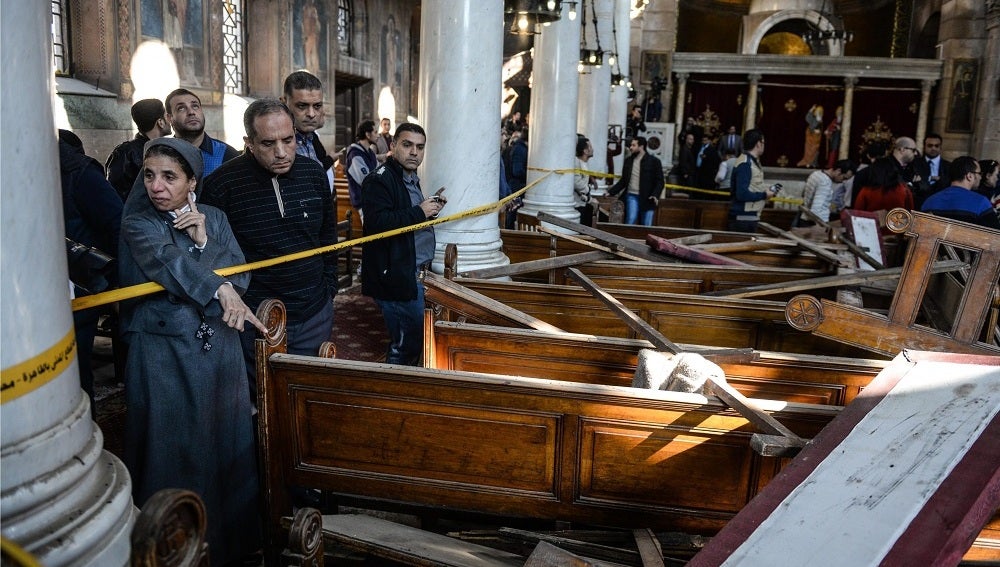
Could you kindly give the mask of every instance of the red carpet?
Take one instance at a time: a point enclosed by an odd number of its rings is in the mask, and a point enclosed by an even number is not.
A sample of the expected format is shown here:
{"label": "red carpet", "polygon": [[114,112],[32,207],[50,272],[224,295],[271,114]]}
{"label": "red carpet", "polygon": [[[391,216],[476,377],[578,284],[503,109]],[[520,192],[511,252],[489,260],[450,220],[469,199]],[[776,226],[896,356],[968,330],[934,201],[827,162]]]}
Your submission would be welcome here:
{"label": "red carpet", "polygon": [[337,358],[349,360],[372,361],[384,360],[388,343],[388,338],[381,312],[374,300],[360,294],[360,284],[340,291],[334,300],[334,324],[332,336],[337,349]]}

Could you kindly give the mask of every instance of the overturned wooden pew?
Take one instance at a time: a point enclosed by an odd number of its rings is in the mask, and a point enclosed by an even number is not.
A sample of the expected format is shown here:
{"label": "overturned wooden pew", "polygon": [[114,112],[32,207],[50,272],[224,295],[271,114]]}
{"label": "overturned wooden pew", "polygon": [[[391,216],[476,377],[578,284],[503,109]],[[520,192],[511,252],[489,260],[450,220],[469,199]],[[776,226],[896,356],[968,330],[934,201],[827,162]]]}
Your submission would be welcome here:
{"label": "overturned wooden pew", "polygon": [[[910,236],[910,242],[899,283],[887,314],[875,313],[868,310],[804,294],[792,298],[786,306],[786,318],[795,328],[884,355],[890,355],[905,349],[940,350],[973,354],[1000,354],[997,338],[997,314],[1000,309],[1000,231],[902,209],[893,209],[886,218],[890,230]],[[970,260],[961,273],[961,283],[954,276],[952,270],[938,270],[940,252],[946,248],[961,249]],[[925,312],[928,299],[939,308],[928,318]]]}
{"label": "overturned wooden pew", "polygon": [[[518,231],[500,230],[504,254],[514,263],[591,251],[592,248],[536,231]],[[744,249],[725,253],[731,258],[756,266],[789,267],[816,270],[829,273],[832,269],[830,263],[809,252],[799,249],[794,241],[781,242],[771,238],[766,243],[767,249]],[[646,235],[651,234],[670,239],[707,234],[702,231],[669,229],[662,227],[634,227],[630,225],[600,225],[600,227],[615,230],[614,234],[645,244]],[[712,243],[745,243],[754,238],[759,239],[763,237],[736,233],[706,233],[712,235]],[[707,243],[704,248],[714,251]]]}
{"label": "overturned wooden pew", "polygon": [[[428,368],[540,378],[572,382],[621,386],[630,386],[636,369],[640,350],[654,347],[645,340],[550,332],[475,324],[437,321],[427,336],[432,354],[424,363]],[[756,360],[745,362],[717,362],[726,374],[727,381],[748,397],[826,405],[842,406],[851,402],[886,365],[886,361],[771,352],[761,351]],[[681,345],[691,352],[699,353],[709,349],[699,345]]]}
{"label": "overturned wooden pew", "polygon": [[[798,332],[785,321],[785,303],[756,299],[703,298],[687,295],[622,290],[615,292],[615,297],[658,331],[678,343],[848,357],[871,357],[867,351],[824,338]],[[441,277],[428,274],[425,282],[427,302],[453,313],[467,313],[469,320],[493,324],[510,325],[485,315],[477,316],[468,310],[469,299],[463,297],[462,288],[481,294],[519,312],[543,321],[567,332],[605,336],[635,338],[635,333],[602,303],[580,287],[478,280],[459,280],[450,285]]]}
{"label": "overturned wooden pew", "polygon": [[[715,400],[703,396],[620,387],[315,358],[282,354],[284,332],[276,329],[258,343],[259,425],[269,540],[275,544],[283,540],[278,521],[291,510],[285,487],[292,485],[316,488],[344,496],[502,515],[532,517],[628,527],[713,532],[745,504],[781,467],[781,459],[757,455],[749,446],[754,429],[747,420]],[[836,407],[760,400],[759,404],[798,435],[812,437],[839,411]]]}
{"label": "overturned wooden pew", "polygon": [[[711,534],[719,529],[777,474],[787,460],[759,455],[749,445],[755,430],[748,421],[719,402],[704,396],[581,383],[284,355],[283,320],[267,317],[268,335],[257,341],[259,430],[268,540],[273,547],[285,545],[280,519],[291,511],[286,488],[291,485],[322,489],[351,502],[373,507],[419,506],[438,514],[454,511],[570,521],[587,524]],[[756,400],[773,417],[802,437],[814,437],[840,410],[830,406]]]}

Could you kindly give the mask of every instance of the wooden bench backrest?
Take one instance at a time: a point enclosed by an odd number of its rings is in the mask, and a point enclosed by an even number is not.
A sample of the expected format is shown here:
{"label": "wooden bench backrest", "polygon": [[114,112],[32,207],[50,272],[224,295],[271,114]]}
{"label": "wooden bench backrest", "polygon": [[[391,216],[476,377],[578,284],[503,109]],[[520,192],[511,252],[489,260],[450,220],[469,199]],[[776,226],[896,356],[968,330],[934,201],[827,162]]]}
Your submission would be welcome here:
{"label": "wooden bench backrest", "polygon": [[[505,255],[514,263],[578,253],[593,250],[590,247],[535,231],[512,230],[501,230],[501,239]],[[734,252],[726,256],[756,266],[762,266],[796,268],[828,272],[829,264],[812,254],[794,249],[777,249],[748,252]],[[627,234],[618,235],[633,239],[638,239],[645,243],[645,234],[653,234],[667,238],[674,238],[699,234],[697,230],[672,230],[661,227],[632,227],[621,231]],[[738,238],[723,238],[713,233],[713,243],[745,241],[745,235]],[[625,227],[629,225],[601,225],[599,229],[617,233],[617,227]]]}
{"label": "wooden bench backrest", "polygon": [[343,221],[346,217],[346,211],[350,210],[354,211],[350,219],[352,227],[352,233],[356,238],[362,236],[362,226],[360,216],[352,207],[349,194],[349,187],[347,179],[343,177],[334,177],[334,186],[338,210],[338,221]]}
{"label": "wooden bench backrest", "polygon": [[[639,350],[653,346],[645,340],[602,337],[566,333],[560,334],[544,333],[532,330],[438,321],[433,327],[433,334],[427,339],[433,343],[434,358],[425,364],[436,369],[502,374],[596,384],[630,386],[637,363]],[[720,363],[727,380],[748,397],[831,405],[847,405],[886,366],[887,362],[862,359],[846,359],[777,353],[761,353],[761,359],[750,363]]]}
{"label": "wooden bench backrest", "polygon": [[[457,510],[621,526],[715,532],[773,478],[783,464],[781,459],[758,456],[750,447],[751,426],[743,417],[702,396],[607,386],[538,380],[276,354],[270,356],[262,398],[263,442],[268,450],[266,488],[271,525],[292,510],[282,487],[289,485],[307,486],[343,495]],[[774,415],[799,435],[812,438],[838,411],[833,407],[759,402]]]}
{"label": "wooden bench backrest", "polygon": [[[871,352],[793,329],[785,320],[785,303],[753,299],[703,298],[677,294],[624,291],[616,291],[614,297],[673,342],[739,348],[751,347],[757,350],[850,357],[871,358]],[[601,302],[580,287],[477,280],[457,280],[464,286],[568,332],[613,337],[636,337],[630,328]],[[427,286],[427,300],[432,303],[439,300],[432,287]]]}
{"label": "wooden bench backrest", "polygon": [[[777,268],[674,264],[660,264],[610,260],[586,263],[576,267],[596,284],[605,289],[613,289],[688,294],[697,295],[703,293],[766,284],[788,282],[809,278],[820,277],[825,274],[816,271],[792,268]],[[556,270],[554,284],[571,285],[571,281],[566,278],[564,270]],[[533,280],[524,280],[542,282],[547,280],[540,277]],[[541,277],[545,274],[534,274]],[[775,300],[779,297],[768,297]]]}
{"label": "wooden bench backrest", "polygon": [[[726,230],[728,225],[728,217],[730,205],[729,201],[705,200],[681,198],[665,198],[659,200],[655,225],[688,228],[720,230]],[[788,230],[793,219],[799,213],[790,209],[765,208],[762,212],[762,220],[783,229]]]}

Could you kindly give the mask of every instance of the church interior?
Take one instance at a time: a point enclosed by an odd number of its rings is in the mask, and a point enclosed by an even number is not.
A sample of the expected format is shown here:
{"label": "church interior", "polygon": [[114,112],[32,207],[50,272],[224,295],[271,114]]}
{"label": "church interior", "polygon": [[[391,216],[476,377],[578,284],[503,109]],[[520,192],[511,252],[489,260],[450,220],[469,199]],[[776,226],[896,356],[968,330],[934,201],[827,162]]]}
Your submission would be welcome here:
{"label": "church interior", "polygon": [[[2,6],[3,77],[2,238],[0,364],[3,474],[0,528],[4,565],[213,565],[201,495],[182,490],[135,502],[131,476],[119,455],[124,430],[116,302],[134,297],[127,288],[69,298],[59,174],[57,142],[68,134],[99,164],[136,134],[133,104],[183,88],[201,102],[205,133],[243,153],[250,141],[244,114],[255,101],[281,97],[286,76],[303,69],[321,81],[324,117],[314,135],[337,163],[327,167],[337,223],[334,327],[318,358],[289,354],[285,306],[261,306],[253,405],[260,533],[244,534],[256,552],[227,565],[780,565],[809,553],[838,558],[825,564],[996,565],[1000,552],[1000,231],[902,209],[815,216],[805,206],[812,174],[863,162],[873,146],[887,155],[909,139],[916,160],[935,139],[942,161],[969,156],[992,166],[993,204],[1000,212],[1000,0],[55,0]],[[387,364],[380,310],[361,290],[363,217],[350,201],[346,155],[364,121],[425,127],[427,154],[417,173],[425,194],[447,186],[448,206],[431,218],[438,244],[421,280],[426,302],[422,363],[414,368]],[[766,134],[766,149],[755,162],[774,191],[750,234],[727,227],[731,194],[715,180],[703,187],[683,172],[686,135],[712,149],[753,130]],[[613,187],[630,169],[640,124],[644,152],[661,163],[665,189],[654,197],[651,226],[631,225]],[[74,313],[96,304],[104,307],[93,363],[104,400],[95,402],[80,387]],[[511,196],[500,140],[522,126],[528,146],[522,191]],[[905,466],[876,473],[880,497],[856,493],[838,478],[858,478],[897,457]],[[574,175],[593,187],[583,212],[574,199]],[[583,139],[595,150],[589,162],[573,161]],[[816,478],[826,482],[814,500],[803,494]],[[832,521],[845,535],[818,541]]]}

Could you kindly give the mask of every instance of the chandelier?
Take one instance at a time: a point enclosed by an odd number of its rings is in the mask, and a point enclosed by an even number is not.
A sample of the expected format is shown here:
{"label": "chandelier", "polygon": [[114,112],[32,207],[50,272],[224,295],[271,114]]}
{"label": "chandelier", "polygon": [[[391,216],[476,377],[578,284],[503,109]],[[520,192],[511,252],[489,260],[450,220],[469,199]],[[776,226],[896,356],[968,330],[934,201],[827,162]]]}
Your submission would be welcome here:
{"label": "chandelier", "polygon": [[[532,35],[538,33],[538,26],[545,25],[560,19],[562,7],[562,0],[505,0],[505,19],[509,19],[510,23],[509,32],[518,35]],[[571,2],[570,19],[575,19],[575,2]]]}

